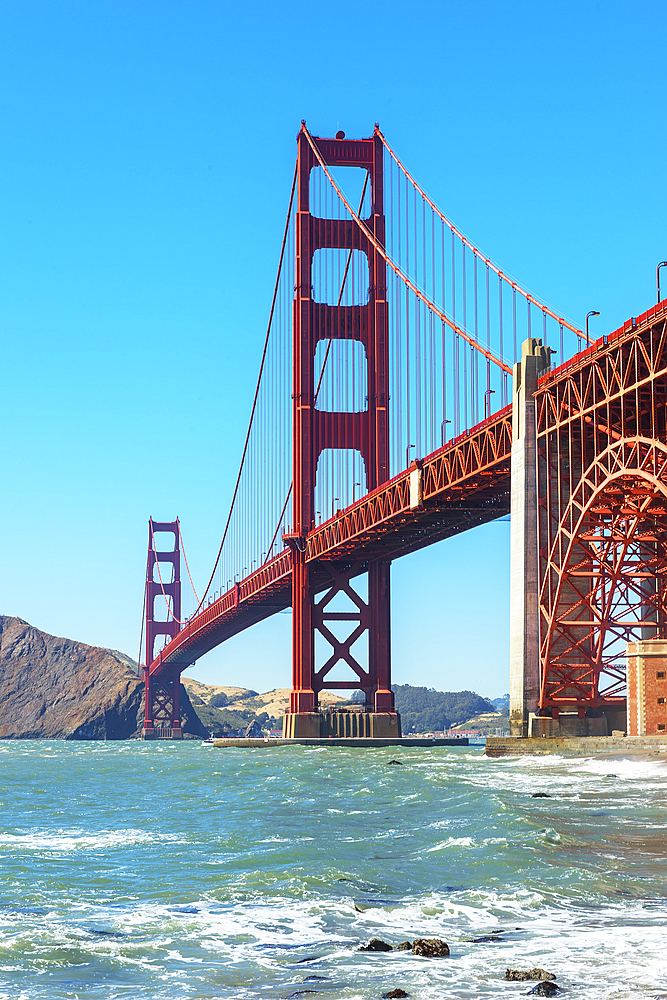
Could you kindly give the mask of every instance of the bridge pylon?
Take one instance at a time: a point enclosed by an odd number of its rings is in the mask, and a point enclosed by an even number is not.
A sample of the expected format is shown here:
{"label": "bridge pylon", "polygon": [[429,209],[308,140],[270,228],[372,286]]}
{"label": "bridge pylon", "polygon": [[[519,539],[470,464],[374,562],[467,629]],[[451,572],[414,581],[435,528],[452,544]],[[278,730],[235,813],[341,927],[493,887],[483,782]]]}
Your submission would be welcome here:
{"label": "bridge pylon", "polygon": [[[178,518],[175,522],[157,522],[150,518],[149,526],[147,570],[145,597],[146,647],[145,665],[143,669],[145,688],[145,716],[141,739],[169,738],[182,739],[179,698],[180,692],[180,673],[182,665],[163,666],[158,675],[150,673],[150,666],[156,658],[155,645],[157,638],[164,635],[173,640],[181,628],[180,534]],[[174,537],[172,550],[157,551],[155,539],[155,533],[171,533]],[[165,581],[164,574],[168,566],[171,578]]]}
{"label": "bridge pylon", "polygon": [[[400,735],[400,723],[391,689],[390,614],[390,561],[308,560],[305,540],[315,524],[314,495],[319,457],[325,449],[356,451],[363,457],[368,492],[389,480],[388,384],[389,380],[388,310],[386,264],[373,243],[351,217],[320,218],[310,212],[311,171],[320,164],[303,127],[298,138],[296,237],[296,273],[293,322],[293,528],[284,538],[292,550],[293,682],[289,709],[284,720],[285,737],[317,737],[330,734],[331,715],[319,711],[319,694],[323,689],[362,690],[365,697],[363,728],[368,736],[391,737]],[[363,346],[367,388],[366,409],[352,412],[319,408],[315,380],[315,356],[319,342],[353,341]],[[371,212],[365,223],[379,245],[384,245],[383,141],[377,132],[371,139],[313,139],[322,161],[328,167],[359,167],[367,170],[371,191]],[[364,303],[342,305],[342,288],[336,304],[318,301],[313,286],[313,257],[319,251],[355,251],[364,255],[368,264],[368,298]],[[317,668],[315,652],[316,632],[333,648],[328,660]],[[360,664],[352,648],[365,634],[368,644],[368,665]],[[329,673],[338,665],[345,664],[350,680],[329,680]],[[368,579],[367,597],[355,590],[355,580],[365,573]],[[347,610],[340,610],[340,597]]]}
{"label": "bridge pylon", "polygon": [[523,342],[521,360],[515,363],[512,418],[510,576],[510,732],[512,736],[529,736],[529,716],[537,712],[540,694],[539,589],[538,544],[538,504],[535,394],[539,377],[550,368],[550,352],[540,338],[530,338]]}

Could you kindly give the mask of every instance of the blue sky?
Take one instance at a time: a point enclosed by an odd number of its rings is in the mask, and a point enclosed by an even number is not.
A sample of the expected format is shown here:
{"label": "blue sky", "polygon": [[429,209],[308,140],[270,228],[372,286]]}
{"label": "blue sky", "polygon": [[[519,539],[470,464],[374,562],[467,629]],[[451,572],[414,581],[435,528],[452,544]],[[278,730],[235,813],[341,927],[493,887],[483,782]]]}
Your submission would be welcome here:
{"label": "blue sky", "polygon": [[[301,118],[315,134],[370,135],[375,121],[417,179],[460,228],[522,284],[580,325],[589,308],[602,312],[591,331],[607,333],[654,303],[655,265],[667,257],[663,48],[665,7],[653,2],[542,2],[340,3],[336,5],[133,1],[42,3],[6,0],[0,14],[0,335],[2,347],[0,613],[19,615],[45,631],[137,654],[149,515],[166,520],[179,515],[195,581],[206,580],[220,537],[244,435],[266,323]],[[394,680],[448,689],[472,688],[492,697],[508,691],[508,525],[500,522],[396,562],[393,573]],[[267,689],[290,684],[289,615],[281,615],[208,655],[191,672],[203,680]]]}

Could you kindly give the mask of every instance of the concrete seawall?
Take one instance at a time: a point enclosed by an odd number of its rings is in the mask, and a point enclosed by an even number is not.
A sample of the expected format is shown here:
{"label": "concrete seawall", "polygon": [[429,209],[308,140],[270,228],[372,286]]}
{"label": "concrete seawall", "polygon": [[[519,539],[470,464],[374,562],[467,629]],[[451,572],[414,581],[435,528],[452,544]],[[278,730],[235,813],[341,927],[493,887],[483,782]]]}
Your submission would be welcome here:
{"label": "concrete seawall", "polygon": [[616,754],[667,753],[667,739],[663,736],[636,736],[634,737],[558,737],[554,738],[488,737],[486,741],[486,755],[490,757],[500,757],[522,755],[566,754],[576,756],[586,756],[604,754]]}
{"label": "concrete seawall", "polygon": [[216,749],[229,748],[277,748],[298,745],[322,747],[359,747],[363,748],[380,747],[396,747],[400,748],[415,747],[467,747],[469,743],[468,738],[448,739],[411,738],[264,738],[260,739],[244,738],[219,738],[214,740],[212,744]]}

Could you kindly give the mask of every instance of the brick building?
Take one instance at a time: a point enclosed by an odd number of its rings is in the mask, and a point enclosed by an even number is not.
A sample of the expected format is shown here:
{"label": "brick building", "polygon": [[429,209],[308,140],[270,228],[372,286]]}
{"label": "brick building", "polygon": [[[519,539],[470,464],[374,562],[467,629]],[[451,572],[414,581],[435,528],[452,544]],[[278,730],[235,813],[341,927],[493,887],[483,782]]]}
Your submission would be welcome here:
{"label": "brick building", "polygon": [[629,736],[656,735],[667,735],[667,640],[652,639],[642,642],[631,642],[627,644],[627,731]]}

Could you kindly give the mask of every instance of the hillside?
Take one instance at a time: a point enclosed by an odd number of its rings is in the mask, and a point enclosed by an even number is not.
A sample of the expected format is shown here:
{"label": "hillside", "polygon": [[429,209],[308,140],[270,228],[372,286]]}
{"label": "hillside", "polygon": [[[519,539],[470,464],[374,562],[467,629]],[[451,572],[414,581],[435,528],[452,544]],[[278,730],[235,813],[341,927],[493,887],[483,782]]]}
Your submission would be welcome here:
{"label": "hillside", "polygon": [[407,685],[391,685],[395,695],[396,709],[401,715],[403,733],[414,732],[436,732],[451,728],[481,713],[495,713],[496,709],[492,702],[471,691],[451,692],[442,691]]}
{"label": "hillside", "polygon": [[194,694],[208,704],[215,698],[215,704],[221,707],[235,701],[239,701],[251,696],[256,696],[257,692],[243,687],[210,685],[200,682],[195,679],[183,674],[182,682],[191,696]]}
{"label": "hillside", "polygon": [[[140,734],[144,715],[144,685],[137,675],[137,665],[130,657],[116,651],[50,635],[39,630],[20,618],[0,615],[0,739],[22,739],[115,740],[136,737]],[[184,733],[197,737],[206,735],[185,691],[181,686],[181,715]]]}
{"label": "hillside", "polygon": [[[216,735],[234,735],[245,730],[254,720],[263,729],[282,729],[282,718],[289,704],[290,688],[277,689],[261,694],[246,688],[209,685],[185,676],[183,682],[204,725]],[[471,721],[485,713],[492,715],[494,720],[501,718],[492,702],[471,691],[445,692],[405,684],[393,686],[397,709],[401,714],[403,732],[432,732],[463,725],[474,728]],[[320,706],[343,706],[351,700],[325,690],[320,695]],[[503,727],[503,721],[494,724]],[[357,693],[351,701],[357,701]]]}
{"label": "hillside", "polygon": [[490,712],[481,714],[472,717],[457,725],[450,727],[450,732],[477,730],[482,736],[500,734],[509,731],[509,716],[500,712]]}
{"label": "hillside", "polygon": [[[184,675],[183,684],[188,692],[197,713],[206,727],[217,736],[232,735],[244,730],[255,721],[262,729],[282,728],[282,718],[289,704],[290,688],[277,689],[261,694],[249,689],[230,686],[208,685]],[[348,699],[327,691],[321,693],[320,700],[322,706],[345,704]]]}

